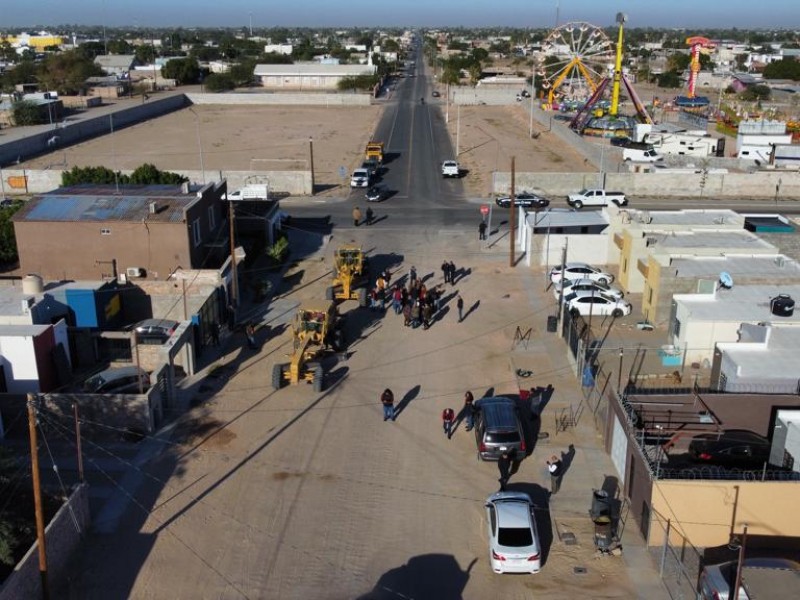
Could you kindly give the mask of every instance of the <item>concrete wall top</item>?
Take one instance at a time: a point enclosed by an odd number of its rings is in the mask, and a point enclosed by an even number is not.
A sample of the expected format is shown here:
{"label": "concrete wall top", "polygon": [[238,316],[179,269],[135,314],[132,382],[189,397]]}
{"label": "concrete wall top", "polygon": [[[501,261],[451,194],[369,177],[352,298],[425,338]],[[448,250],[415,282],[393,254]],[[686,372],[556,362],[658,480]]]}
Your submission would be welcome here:
{"label": "concrete wall top", "polygon": [[187,93],[186,97],[194,104],[219,105],[281,105],[304,106],[333,106],[337,107],[358,106],[369,106],[372,98],[367,94],[327,93],[304,93],[300,92],[276,93],[260,92],[262,93]]}

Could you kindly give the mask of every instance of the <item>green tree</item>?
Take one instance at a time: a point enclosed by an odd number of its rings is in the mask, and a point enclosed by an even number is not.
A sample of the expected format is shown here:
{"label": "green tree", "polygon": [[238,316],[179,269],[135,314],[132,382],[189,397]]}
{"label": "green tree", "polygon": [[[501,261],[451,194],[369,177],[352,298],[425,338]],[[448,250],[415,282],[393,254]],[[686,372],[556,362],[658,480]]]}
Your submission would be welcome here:
{"label": "green tree", "polygon": [[47,120],[37,104],[28,100],[23,100],[12,103],[12,111],[13,121],[16,126],[26,126],[44,124]]}
{"label": "green tree", "polygon": [[187,58],[178,58],[169,60],[161,69],[162,77],[176,80],[178,85],[195,83],[199,80],[200,72],[199,64],[195,58],[191,57]]}
{"label": "green tree", "polygon": [[222,92],[235,89],[236,85],[233,76],[228,73],[211,73],[203,82],[206,90],[210,92]]}
{"label": "green tree", "polygon": [[142,64],[151,64],[155,60],[156,54],[155,50],[153,46],[149,44],[144,44],[135,47],[134,54],[138,62]]}
{"label": "green tree", "polygon": [[87,57],[93,59],[100,55],[106,54],[105,44],[102,42],[97,42],[93,41],[91,42],[87,42],[80,45],[77,50]]}
{"label": "green tree", "polygon": [[[18,259],[17,247],[13,224],[11,220],[12,215],[22,206],[22,202],[15,202],[12,206],[0,208],[0,264],[7,264],[16,262]],[[4,546],[2,539],[4,536],[2,529],[3,520],[0,520],[0,562],[5,562],[3,546]],[[2,472],[4,459],[2,454],[0,454],[0,473]],[[2,478],[2,474],[0,474],[0,481]]]}
{"label": "green tree", "polygon": [[33,83],[38,82],[38,67],[32,60],[22,60],[13,68],[9,69],[2,74],[3,88],[13,88],[16,84]]}
{"label": "green tree", "polygon": [[126,183],[137,184],[173,184],[178,185],[189,180],[188,178],[172,172],[162,171],[157,168],[152,164],[146,163],[135,169],[128,179]]}
{"label": "green tree", "polygon": [[10,42],[6,38],[0,42],[0,60],[7,63],[11,63],[16,62],[17,58],[17,54],[15,49],[11,46]]}
{"label": "green tree", "polygon": [[158,184],[181,184],[189,179],[178,174],[166,171],[161,171],[151,164],[143,164],[135,170],[130,176],[114,171],[103,166],[95,167],[74,167],[68,171],[62,172],[62,186],[69,186],[83,184]]}
{"label": "green tree", "polygon": [[769,87],[763,84],[760,84],[749,87],[740,94],[740,96],[743,100],[750,101],[760,101],[769,99],[771,95],[771,91]]}
{"label": "green tree", "polygon": [[398,52],[401,50],[399,45],[397,41],[393,39],[387,38],[381,42],[381,50],[385,52]]}
{"label": "green tree", "polygon": [[667,71],[664,73],[659,75],[657,79],[659,87],[666,88],[680,88],[682,85],[682,81],[679,74],[675,71]]}
{"label": "green tree", "polygon": [[110,54],[123,55],[133,54],[133,46],[126,41],[122,39],[115,39],[113,40],[109,40],[107,44],[108,51]]}
{"label": "green tree", "polygon": [[476,85],[480,79],[482,74],[482,65],[478,62],[470,65],[469,69],[470,81],[472,85]]}
{"label": "green tree", "polygon": [[748,58],[748,54],[744,53],[740,53],[735,55],[734,57],[737,70],[742,71],[744,70]]}
{"label": "green tree", "polygon": [[800,61],[790,58],[787,58],[769,63],[764,69],[763,73],[764,79],[790,79],[794,81],[800,80]]}
{"label": "green tree", "polygon": [[345,77],[340,80],[337,85],[338,89],[343,91],[350,90],[354,90],[371,91],[380,79],[378,75],[358,75],[360,76]]}
{"label": "green tree", "polygon": [[[266,53],[259,56],[257,62],[263,64],[291,64],[293,63],[292,59],[290,55],[283,54],[275,52],[269,52],[271,53]],[[252,71],[251,74],[252,77]]]}
{"label": "green tree", "polygon": [[83,53],[74,51],[69,51],[48,56],[39,70],[38,79],[42,87],[48,90],[54,90],[65,95],[77,95],[85,86],[85,82],[88,77],[103,75],[102,69]]}

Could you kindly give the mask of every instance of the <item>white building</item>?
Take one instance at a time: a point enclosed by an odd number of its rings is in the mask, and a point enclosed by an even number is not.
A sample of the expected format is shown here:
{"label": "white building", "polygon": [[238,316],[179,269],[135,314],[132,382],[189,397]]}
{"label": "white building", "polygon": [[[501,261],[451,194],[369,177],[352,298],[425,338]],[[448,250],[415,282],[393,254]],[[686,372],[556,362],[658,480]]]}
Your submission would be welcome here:
{"label": "white building", "polygon": [[301,63],[292,65],[260,64],[255,67],[254,74],[264,88],[276,90],[336,90],[339,82],[345,78],[350,77],[375,75],[377,67],[371,64],[363,65],[347,65],[307,63]]}
{"label": "white building", "polygon": [[781,294],[787,294],[793,298],[800,298],[800,285],[773,285],[735,286],[731,289],[717,288],[713,293],[693,294],[677,294],[673,296],[673,304],[669,327],[669,332],[674,346],[685,353],[685,362],[706,362],[710,364],[714,357],[715,346],[720,343],[738,341],[742,323],[763,323],[783,327],[800,325],[800,310],[789,316],[777,316],[771,312],[771,301]]}
{"label": "white building", "polygon": [[275,53],[285,55],[291,55],[293,48],[293,44],[268,44],[264,46],[264,53]]}

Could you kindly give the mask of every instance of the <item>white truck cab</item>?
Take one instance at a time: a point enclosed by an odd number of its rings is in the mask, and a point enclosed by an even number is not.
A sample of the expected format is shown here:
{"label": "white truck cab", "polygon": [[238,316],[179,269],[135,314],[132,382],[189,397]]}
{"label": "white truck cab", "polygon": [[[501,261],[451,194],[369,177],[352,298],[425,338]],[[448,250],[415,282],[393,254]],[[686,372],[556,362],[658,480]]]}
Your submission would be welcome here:
{"label": "white truck cab", "polygon": [[460,174],[458,162],[451,160],[447,160],[442,163],[441,171],[443,177],[459,177]]}
{"label": "white truck cab", "polygon": [[365,188],[369,186],[370,179],[370,175],[369,171],[365,168],[356,168],[353,172],[350,183],[350,188]]}

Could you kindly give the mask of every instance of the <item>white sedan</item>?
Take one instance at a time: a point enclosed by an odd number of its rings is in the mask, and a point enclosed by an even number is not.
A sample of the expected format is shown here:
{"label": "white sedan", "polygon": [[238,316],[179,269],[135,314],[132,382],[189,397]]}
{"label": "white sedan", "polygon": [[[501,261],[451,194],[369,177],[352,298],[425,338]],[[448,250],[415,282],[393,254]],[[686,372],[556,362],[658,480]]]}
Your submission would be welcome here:
{"label": "white sedan", "polygon": [[567,262],[565,266],[563,274],[561,265],[554,266],[550,272],[550,278],[552,283],[556,283],[562,279],[590,279],[606,285],[614,281],[614,276],[586,263],[576,262]]}
{"label": "white sedan", "polygon": [[559,298],[562,287],[564,297],[572,293],[582,291],[592,291],[601,292],[609,296],[619,299],[623,298],[624,294],[619,288],[601,284],[597,280],[587,279],[564,279],[554,284],[553,289],[556,299]]}
{"label": "white sedan", "polygon": [[495,573],[538,573],[541,568],[541,549],[538,537],[533,505],[529,496],[521,492],[506,491],[496,493],[488,497],[485,505],[488,524],[490,565]]}
{"label": "white sedan", "polygon": [[630,314],[632,310],[632,306],[629,302],[609,296],[601,292],[582,291],[570,294],[563,299],[567,308],[572,314],[603,316],[609,315],[615,317],[622,317]]}

